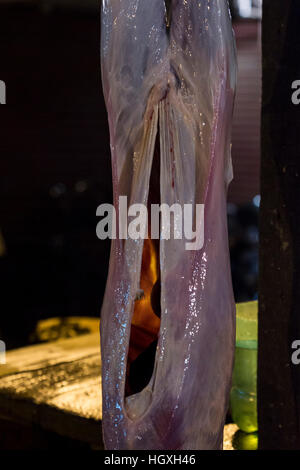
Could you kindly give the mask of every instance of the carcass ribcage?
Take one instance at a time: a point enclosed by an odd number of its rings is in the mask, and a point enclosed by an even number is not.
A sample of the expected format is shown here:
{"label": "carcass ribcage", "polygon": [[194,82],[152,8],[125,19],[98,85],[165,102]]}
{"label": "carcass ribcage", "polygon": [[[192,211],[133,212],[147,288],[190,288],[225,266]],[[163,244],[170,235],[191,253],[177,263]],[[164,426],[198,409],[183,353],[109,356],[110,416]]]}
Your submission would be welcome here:
{"label": "carcass ribcage", "polygon": [[[110,267],[101,316],[101,331],[103,398],[103,424],[105,445],[109,449],[213,449],[221,447],[223,426],[227,408],[234,353],[235,312],[230,273],[226,216],[226,194],[231,172],[230,135],[236,71],[234,42],[227,0],[169,0],[171,24],[166,25],[166,6],[164,0],[103,0],[102,15],[102,79],[109,119],[115,207],[118,216],[120,195],[128,197],[128,204],[141,203],[150,206],[149,187],[154,178],[150,193],[165,204],[204,204],[204,243],[201,249],[193,251],[186,250],[186,239],[161,239],[159,244],[130,239],[112,241]],[[147,285],[153,289],[158,282],[161,320],[154,320],[148,331],[158,338],[152,373],[148,384],[136,393],[127,392],[129,347],[131,328],[140,303],[142,311],[148,299],[157,317]],[[149,285],[150,267],[146,278],[140,274],[147,261],[153,271],[159,272]],[[145,300],[135,300],[142,279],[145,286]],[[159,166],[155,170],[154,157],[158,146]],[[151,257],[153,252],[157,258],[155,268]]]}

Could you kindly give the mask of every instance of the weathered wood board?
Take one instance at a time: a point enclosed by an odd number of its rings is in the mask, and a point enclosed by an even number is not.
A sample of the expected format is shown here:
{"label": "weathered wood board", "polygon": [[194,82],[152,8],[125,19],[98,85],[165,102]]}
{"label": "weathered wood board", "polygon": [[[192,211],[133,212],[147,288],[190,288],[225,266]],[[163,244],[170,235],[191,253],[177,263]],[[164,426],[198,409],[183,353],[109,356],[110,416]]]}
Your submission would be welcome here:
{"label": "weathered wood board", "polygon": [[[93,449],[103,449],[101,424],[102,412],[101,381],[101,365],[99,333],[93,333],[70,339],[59,340],[55,342],[32,346],[8,352],[6,365],[0,366],[0,417],[8,422],[21,425],[32,426],[55,433],[61,436],[88,444]],[[232,449],[232,438],[238,428],[234,425],[225,426],[224,449],[228,450]]]}
{"label": "weathered wood board", "polygon": [[299,28],[300,2],[296,0],[287,0],[283,2],[263,0],[263,26],[262,31],[263,65],[262,128],[261,191],[260,224],[259,297],[258,371],[257,385],[259,440],[260,449],[277,450],[300,450],[300,368],[292,359],[293,349],[291,345],[300,338],[300,203],[300,186],[299,182],[300,170],[300,107],[298,103],[300,71],[300,39]]}
{"label": "weathered wood board", "polygon": [[31,424],[73,439],[86,442],[94,447],[102,447],[101,414],[101,368],[99,334],[95,333],[74,338],[20,349],[7,353],[7,364],[0,367],[0,417],[24,424]]}

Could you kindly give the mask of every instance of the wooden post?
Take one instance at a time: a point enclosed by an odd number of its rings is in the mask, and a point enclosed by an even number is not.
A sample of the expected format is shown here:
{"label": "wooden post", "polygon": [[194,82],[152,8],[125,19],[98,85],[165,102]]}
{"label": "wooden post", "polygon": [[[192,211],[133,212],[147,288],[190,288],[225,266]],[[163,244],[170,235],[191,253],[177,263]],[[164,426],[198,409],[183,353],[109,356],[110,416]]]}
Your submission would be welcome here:
{"label": "wooden post", "polygon": [[282,1],[264,0],[263,13],[263,78],[261,192],[262,197],[260,217],[260,266],[258,396],[259,445],[260,449],[300,449],[300,365],[293,365],[291,360],[293,340],[300,340],[300,105],[292,104],[293,82],[300,79],[300,0],[288,0]]}

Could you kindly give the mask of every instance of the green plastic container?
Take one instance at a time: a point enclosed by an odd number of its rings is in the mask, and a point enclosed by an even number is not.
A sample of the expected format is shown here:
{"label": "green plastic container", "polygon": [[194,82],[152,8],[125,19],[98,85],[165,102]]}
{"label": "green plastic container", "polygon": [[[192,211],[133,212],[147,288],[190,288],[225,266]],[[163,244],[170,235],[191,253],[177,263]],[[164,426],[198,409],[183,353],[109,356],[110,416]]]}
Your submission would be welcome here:
{"label": "green plastic container", "polygon": [[243,432],[252,433],[258,430],[257,419],[257,338],[258,326],[257,322],[258,310],[258,304],[256,300],[252,302],[240,303],[236,305],[237,310],[236,346],[235,357],[235,361],[230,401],[231,412],[233,420]]}

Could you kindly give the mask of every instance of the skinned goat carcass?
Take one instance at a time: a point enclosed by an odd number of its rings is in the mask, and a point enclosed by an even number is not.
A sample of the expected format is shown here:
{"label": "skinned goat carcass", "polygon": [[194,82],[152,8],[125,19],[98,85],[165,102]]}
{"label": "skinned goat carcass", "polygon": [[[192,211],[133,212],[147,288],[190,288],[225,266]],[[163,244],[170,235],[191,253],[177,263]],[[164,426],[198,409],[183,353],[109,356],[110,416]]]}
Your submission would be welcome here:
{"label": "skinned goat carcass", "polygon": [[118,220],[120,211],[119,196],[126,196],[129,204],[143,204],[149,208],[152,203],[190,205],[204,204],[204,244],[199,250],[186,249],[186,240],[173,237],[158,240],[123,238],[112,240],[109,272],[101,316],[101,334],[104,442],[107,449],[221,449],[230,388],[235,344],[235,308],[231,281],[226,212],[226,197],[228,184],[231,178],[230,135],[236,76],[235,46],[227,0],[102,0],[102,80],[109,121],[115,206]]}

